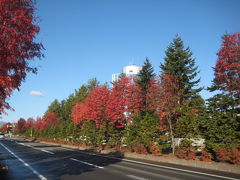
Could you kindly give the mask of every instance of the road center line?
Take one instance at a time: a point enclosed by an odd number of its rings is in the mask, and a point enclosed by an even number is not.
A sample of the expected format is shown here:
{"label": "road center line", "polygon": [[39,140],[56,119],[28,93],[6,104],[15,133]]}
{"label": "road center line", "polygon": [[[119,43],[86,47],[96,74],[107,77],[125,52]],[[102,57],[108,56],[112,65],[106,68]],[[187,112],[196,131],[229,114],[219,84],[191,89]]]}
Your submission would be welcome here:
{"label": "road center line", "polygon": [[47,180],[47,178],[46,178],[31,167],[30,165],[20,158],[9,149],[4,145],[1,143],[0,144],[8,151],[15,157],[20,161],[27,167],[36,175],[42,180]]}
{"label": "road center line", "polygon": [[147,179],[140,177],[132,175],[127,175],[128,177],[138,180],[147,180]]}
{"label": "road center line", "polygon": [[71,160],[82,163],[87,165],[96,167],[97,168],[104,168],[100,166],[99,166],[89,163],[82,161],[72,158],[69,159]]}
{"label": "road center line", "polygon": [[53,154],[55,153],[42,149],[43,150],[32,147],[34,146],[23,144],[25,143],[17,143],[21,145],[30,147],[36,150],[40,150],[47,153],[52,154]]}
{"label": "road center line", "polygon": [[55,153],[42,149],[41,151],[51,154],[53,154]]}

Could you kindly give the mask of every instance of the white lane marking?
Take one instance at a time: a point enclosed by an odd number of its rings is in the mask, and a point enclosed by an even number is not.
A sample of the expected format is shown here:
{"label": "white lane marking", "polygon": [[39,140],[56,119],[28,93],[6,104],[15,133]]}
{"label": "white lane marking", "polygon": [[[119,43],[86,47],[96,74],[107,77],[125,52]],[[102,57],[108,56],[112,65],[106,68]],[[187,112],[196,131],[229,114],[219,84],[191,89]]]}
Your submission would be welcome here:
{"label": "white lane marking", "polygon": [[97,156],[104,157],[112,159],[116,159],[119,160],[133,163],[146,165],[156,167],[168,169],[179,171],[186,172],[190,173],[203,175],[208,176],[220,178],[224,179],[233,180],[238,180],[240,179],[232,178],[230,177],[217,175],[206,173],[196,171],[188,170],[177,168],[166,166],[154,164],[142,162],[133,160],[117,158],[113,157],[109,157],[104,155],[100,155],[92,153],[85,152],[79,151],[79,152],[92,155]]}
{"label": "white lane marking", "polygon": [[9,149],[4,145],[1,143],[0,144],[8,151],[15,157],[20,161],[27,167],[36,175],[42,180],[47,180],[47,178],[46,178],[35,170],[27,163],[20,158]]}
{"label": "white lane marking", "polygon": [[100,166],[99,166],[89,163],[82,161],[72,158],[70,158],[71,160],[82,163],[87,165],[96,167],[97,168],[104,168]]}
{"label": "white lane marking", "polygon": [[[124,171],[132,171],[133,174],[134,172],[139,174],[139,175],[141,174],[147,176],[153,176],[159,179],[174,180],[181,180],[178,178],[172,177],[168,175],[163,175],[162,173],[147,171],[149,170],[142,170],[135,167],[134,169],[134,167],[124,166],[120,164],[119,165],[117,164],[112,164],[111,166],[122,169]],[[196,176],[193,178],[198,177],[202,177],[198,175],[194,175]],[[180,171],[180,174],[184,174],[182,173]],[[192,176],[192,174],[189,175]],[[179,175],[179,172],[177,172],[178,173]],[[205,178],[208,179],[210,178]],[[188,177],[188,174],[187,175]]]}
{"label": "white lane marking", "polygon": [[132,175],[127,175],[128,177],[138,180],[147,180],[147,179],[140,177]]}
{"label": "white lane marking", "polygon": [[225,179],[233,180],[237,180],[239,179],[223,176],[217,175],[205,173],[195,171],[182,169],[178,168],[174,168],[172,167],[159,165],[148,163],[141,162],[137,161],[124,159],[124,161],[132,162],[135,163],[147,165],[152,166],[163,168],[168,169],[179,171],[186,172],[190,173],[203,175],[215,177]]}
{"label": "white lane marking", "polygon": [[51,154],[53,154],[55,153],[42,149],[41,151]]}
{"label": "white lane marking", "polygon": [[30,147],[36,150],[40,150],[47,153],[51,154],[55,154],[54,153],[43,149],[41,150],[42,149],[38,149],[30,145],[26,145],[22,143],[18,143],[18,144],[22,144],[21,145]]}

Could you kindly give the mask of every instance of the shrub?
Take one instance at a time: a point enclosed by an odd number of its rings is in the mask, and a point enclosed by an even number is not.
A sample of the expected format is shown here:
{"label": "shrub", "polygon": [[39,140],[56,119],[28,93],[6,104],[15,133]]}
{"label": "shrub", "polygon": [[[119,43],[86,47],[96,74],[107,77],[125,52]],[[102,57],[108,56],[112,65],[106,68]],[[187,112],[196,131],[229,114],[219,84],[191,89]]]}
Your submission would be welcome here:
{"label": "shrub", "polygon": [[178,150],[177,148],[175,153],[176,157],[178,157],[180,159],[185,159],[186,157],[186,149],[182,149],[178,148]]}
{"label": "shrub", "polygon": [[223,162],[229,162],[230,160],[229,152],[226,148],[223,148],[219,149],[216,153],[216,157],[218,161]]}
{"label": "shrub", "polygon": [[191,151],[192,150],[187,150],[186,153],[186,158],[184,159],[188,160],[192,160],[196,159],[196,155],[195,152]]}
{"label": "shrub", "polygon": [[150,154],[151,152],[153,155],[157,155],[161,154],[162,150],[162,149],[161,145],[155,144],[157,145],[153,144],[150,144],[149,147]]}
{"label": "shrub", "polygon": [[202,150],[201,155],[199,159],[200,159],[200,161],[210,162],[211,160],[211,153],[207,152],[206,150]]}
{"label": "shrub", "polygon": [[143,154],[148,154],[146,147],[142,144],[138,144],[133,147],[133,148],[136,153]]}
{"label": "shrub", "polygon": [[196,155],[195,152],[193,152],[191,147],[187,148],[178,148],[176,151],[176,155],[175,153],[176,157],[177,157],[181,159],[192,160],[196,159]]}
{"label": "shrub", "polygon": [[237,165],[240,165],[240,151],[237,149],[232,149],[230,152],[230,162]]}

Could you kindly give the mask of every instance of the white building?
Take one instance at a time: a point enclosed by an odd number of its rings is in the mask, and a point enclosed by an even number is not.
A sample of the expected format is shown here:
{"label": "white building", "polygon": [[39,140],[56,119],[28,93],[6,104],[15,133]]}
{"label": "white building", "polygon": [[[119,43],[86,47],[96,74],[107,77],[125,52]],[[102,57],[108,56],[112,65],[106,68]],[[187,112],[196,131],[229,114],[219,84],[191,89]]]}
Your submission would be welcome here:
{"label": "white building", "polygon": [[126,75],[126,76],[137,75],[140,71],[142,68],[141,66],[137,66],[133,64],[134,65],[126,66],[123,68],[123,73],[127,74]]}
{"label": "white building", "polygon": [[[122,72],[123,73],[127,76],[135,76],[139,73],[142,68],[141,66],[137,66],[133,64],[133,65],[126,66],[124,67]],[[114,82],[118,80],[119,79],[119,75],[122,73],[116,73],[117,74],[112,74],[112,82]]]}

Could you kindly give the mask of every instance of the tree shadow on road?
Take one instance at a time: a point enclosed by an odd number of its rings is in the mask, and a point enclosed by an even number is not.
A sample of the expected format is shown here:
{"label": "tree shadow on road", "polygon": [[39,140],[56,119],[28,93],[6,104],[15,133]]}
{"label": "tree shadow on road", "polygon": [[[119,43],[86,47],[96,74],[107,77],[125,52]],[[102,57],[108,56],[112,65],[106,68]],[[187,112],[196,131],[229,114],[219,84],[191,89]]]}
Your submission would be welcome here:
{"label": "tree shadow on road", "polygon": [[[97,171],[101,171],[102,169],[96,167],[104,167],[120,162],[123,156],[120,152],[105,154],[103,156],[98,153],[93,153],[93,151],[89,150],[82,151],[78,150],[75,151],[71,150],[61,150],[51,151],[55,154],[50,154],[41,151],[37,151],[33,149],[25,146],[23,150],[19,149],[15,150],[16,154],[20,154],[18,155],[35,170],[44,176],[48,179],[80,179],[84,173],[93,173]],[[0,179],[6,178],[2,180],[17,180],[40,179],[35,175],[33,175],[29,169],[21,162],[16,159],[12,159],[9,157],[5,162],[9,165],[9,169],[8,174],[1,177]],[[78,160],[78,161],[71,160],[73,159]],[[81,163],[85,161],[87,163]],[[20,170],[24,168],[24,171]]]}
{"label": "tree shadow on road", "polygon": [[[123,158],[123,154],[119,152],[101,155],[98,153],[94,153],[88,150],[82,151],[78,150],[74,151],[64,150],[60,150],[62,151],[54,151],[55,155],[47,155],[50,157],[44,159],[39,156],[37,160],[34,160],[36,161],[29,164],[34,167],[39,167],[42,169],[44,169],[44,173],[46,173],[48,179],[67,179],[71,177],[71,179],[78,178],[84,173],[97,171],[102,169],[97,168],[99,167],[105,167],[116,163],[121,162],[121,158]],[[84,162],[89,163],[89,165],[84,163]],[[75,161],[71,159],[79,160]],[[41,171],[40,168],[39,171]]]}

